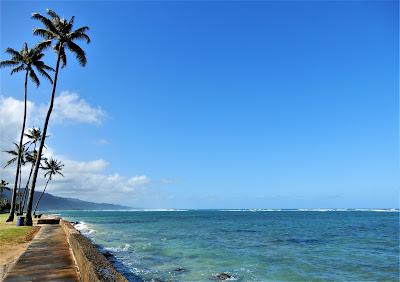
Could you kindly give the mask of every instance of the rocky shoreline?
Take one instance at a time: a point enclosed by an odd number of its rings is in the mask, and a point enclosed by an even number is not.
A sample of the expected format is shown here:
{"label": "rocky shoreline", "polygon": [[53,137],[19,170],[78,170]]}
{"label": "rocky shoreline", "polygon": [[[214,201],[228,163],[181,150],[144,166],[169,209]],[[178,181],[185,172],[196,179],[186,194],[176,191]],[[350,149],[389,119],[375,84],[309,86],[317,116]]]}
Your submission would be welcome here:
{"label": "rocky shoreline", "polygon": [[128,280],[114,268],[113,264],[104,256],[88,238],[83,235],[68,221],[61,219],[60,223],[66,235],[77,265],[79,269],[80,276],[82,281],[108,281],[127,282]]}

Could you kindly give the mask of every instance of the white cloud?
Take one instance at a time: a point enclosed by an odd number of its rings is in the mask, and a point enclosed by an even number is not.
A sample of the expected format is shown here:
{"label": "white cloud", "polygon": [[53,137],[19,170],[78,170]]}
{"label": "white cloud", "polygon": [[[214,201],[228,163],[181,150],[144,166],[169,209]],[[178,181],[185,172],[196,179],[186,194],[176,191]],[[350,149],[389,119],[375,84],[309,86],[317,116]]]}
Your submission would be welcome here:
{"label": "white cloud", "polygon": [[56,155],[56,158],[61,160],[65,165],[63,172],[64,176],[55,178],[49,186],[48,191],[58,195],[63,196],[78,198],[83,200],[100,202],[123,203],[128,204],[135,198],[139,197],[139,195],[147,192],[147,187],[153,183],[148,177],[144,175],[129,177],[122,176],[118,173],[108,174],[105,171],[108,163],[102,159],[91,161],[77,161],[65,159]]}
{"label": "white cloud", "polygon": [[[157,186],[162,182],[152,180],[146,175],[123,176],[117,173],[108,173],[109,163],[103,159],[84,161],[73,160],[57,153],[53,148],[47,146],[45,157],[51,156],[61,161],[65,165],[62,171],[65,177],[57,176],[51,181],[47,189],[56,195],[77,198],[84,200],[97,202],[120,203],[130,205],[141,204],[141,198],[157,195],[156,190],[148,188],[152,185]],[[65,122],[99,124],[106,114],[99,108],[92,107],[75,93],[63,92],[56,99],[54,111],[52,117],[51,123],[56,125]],[[23,101],[8,97],[0,97],[0,150],[9,149],[11,143],[16,142],[20,133],[23,111]],[[41,126],[47,109],[46,105],[37,105],[29,100],[28,105],[28,116],[27,127],[34,125]],[[6,168],[0,167],[0,176],[12,184],[14,178],[15,170],[13,165]],[[45,182],[43,175],[38,176],[37,190],[41,191]],[[30,167],[26,166],[23,169],[23,183],[26,183]],[[10,157],[6,153],[0,152],[0,166]]]}
{"label": "white cloud", "polygon": [[[97,202],[116,203],[120,203],[128,205],[140,202],[140,198],[144,195],[150,193],[155,193],[148,187],[154,183],[149,177],[144,175],[129,177],[122,176],[117,173],[111,174],[105,173],[108,163],[101,159],[89,161],[79,161],[66,159],[59,155],[53,155],[53,157],[60,161],[65,165],[62,171],[64,177],[60,176],[55,176],[49,184],[47,190],[50,193],[60,196],[76,198],[88,201]],[[1,178],[5,178],[8,182],[12,183],[14,178],[15,170],[15,166],[11,166],[6,168],[0,168],[0,172]],[[38,178],[37,186],[37,191],[41,191],[46,181],[42,173]],[[22,183],[26,183],[27,177],[29,173],[29,167],[25,166],[23,169],[23,178]]]}
{"label": "white cloud", "polygon": [[[76,93],[66,91],[62,91],[60,95],[56,97],[50,124],[59,124],[65,122],[96,124],[100,124],[103,119],[105,118],[106,114],[100,107],[94,107],[89,104]],[[23,101],[10,97],[4,97],[0,96],[0,149],[3,149],[4,145],[10,142],[15,142],[20,133],[17,129],[22,126],[22,121],[24,105]],[[47,109],[47,105],[44,104],[38,105],[28,100],[27,107],[27,127],[32,126],[42,126]]]}
{"label": "white cloud", "polygon": [[99,145],[108,145],[111,143],[106,139],[99,139],[95,141],[94,144]]}
{"label": "white cloud", "polygon": [[101,159],[92,161],[82,162],[72,160],[64,159],[63,158],[63,162],[68,169],[69,172],[76,173],[76,172],[83,173],[94,173],[103,171],[108,165],[108,164],[105,160]]}
{"label": "white cloud", "polygon": [[[4,145],[13,142],[17,141],[17,137],[19,136],[20,132],[19,127],[20,129],[22,125],[22,121],[24,106],[24,102],[10,97],[0,97],[0,150],[4,150]],[[40,114],[37,108],[34,103],[28,101],[27,106],[27,118],[29,123],[31,124],[35,123],[36,124],[39,122]]]}
{"label": "white cloud", "polygon": [[106,114],[100,107],[93,107],[89,104],[76,93],[67,91],[63,91],[60,95],[56,97],[54,105],[54,111],[53,118],[55,122],[73,121],[73,122],[93,124],[100,124],[103,119],[105,118]]}

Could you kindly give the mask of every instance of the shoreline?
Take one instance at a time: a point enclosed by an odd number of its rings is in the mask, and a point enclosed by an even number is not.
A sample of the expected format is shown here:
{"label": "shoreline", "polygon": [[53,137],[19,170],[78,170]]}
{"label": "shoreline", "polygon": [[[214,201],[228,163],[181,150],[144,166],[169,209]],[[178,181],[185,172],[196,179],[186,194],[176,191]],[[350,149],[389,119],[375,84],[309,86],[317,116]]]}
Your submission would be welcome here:
{"label": "shoreline", "polygon": [[[74,224],[60,217],[60,224],[66,235],[68,243],[78,268],[82,281],[110,281],[127,282],[128,280],[125,276],[118,271],[112,261],[111,262],[91,240],[91,239],[82,234],[79,230],[74,227]],[[114,257],[110,252],[110,257],[116,258]]]}

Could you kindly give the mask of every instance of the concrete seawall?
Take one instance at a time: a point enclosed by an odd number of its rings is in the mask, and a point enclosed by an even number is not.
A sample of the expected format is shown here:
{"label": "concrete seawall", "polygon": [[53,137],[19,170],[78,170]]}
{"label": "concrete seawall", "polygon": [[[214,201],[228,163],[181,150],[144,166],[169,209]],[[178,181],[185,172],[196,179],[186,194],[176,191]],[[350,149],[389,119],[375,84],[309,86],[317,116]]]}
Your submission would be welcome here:
{"label": "concrete seawall", "polygon": [[69,244],[71,248],[77,265],[79,269],[81,281],[89,282],[106,281],[112,281],[123,282],[128,281],[123,275],[116,271],[114,267],[97,249],[91,242],[90,240],[85,237],[67,221],[61,219],[60,224],[66,235]]}

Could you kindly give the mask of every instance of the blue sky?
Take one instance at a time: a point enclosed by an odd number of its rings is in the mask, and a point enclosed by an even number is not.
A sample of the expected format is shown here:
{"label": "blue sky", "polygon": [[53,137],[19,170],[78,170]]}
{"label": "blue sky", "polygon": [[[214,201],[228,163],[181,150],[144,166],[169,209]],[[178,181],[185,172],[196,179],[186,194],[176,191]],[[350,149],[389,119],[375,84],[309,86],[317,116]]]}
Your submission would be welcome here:
{"label": "blue sky", "polygon": [[[1,50],[10,47],[19,48],[24,41],[34,44],[39,39],[31,35],[31,29],[39,24],[30,19],[31,12],[41,12],[50,7],[66,17],[76,16],[76,26],[89,25],[92,43],[84,47],[88,57],[88,67],[80,68],[73,57],[69,57],[67,68],[62,70],[57,90],[73,92],[95,109],[101,108],[104,115],[98,123],[61,122],[51,127],[52,136],[47,143],[66,159],[79,161],[104,160],[107,164],[100,174],[124,177],[146,176],[146,181],[128,194],[109,201],[143,207],[160,208],[297,208],[340,207],[397,207],[399,199],[399,136],[398,1],[324,1],[206,2],[200,1],[180,2],[108,2],[104,1],[70,2],[32,2],[2,1],[1,6]],[[22,99],[23,75],[10,78],[7,70],[1,70],[1,96]],[[39,89],[32,88],[30,99],[38,105],[48,102],[50,85],[44,82]],[[106,202],[94,188],[90,195],[81,192],[76,186],[71,196]],[[67,195],[69,187],[67,181],[54,187],[54,194]],[[49,51],[46,61],[54,66],[54,53]],[[118,188],[108,187],[110,193]]]}

